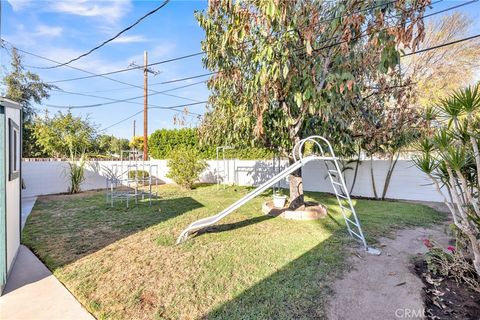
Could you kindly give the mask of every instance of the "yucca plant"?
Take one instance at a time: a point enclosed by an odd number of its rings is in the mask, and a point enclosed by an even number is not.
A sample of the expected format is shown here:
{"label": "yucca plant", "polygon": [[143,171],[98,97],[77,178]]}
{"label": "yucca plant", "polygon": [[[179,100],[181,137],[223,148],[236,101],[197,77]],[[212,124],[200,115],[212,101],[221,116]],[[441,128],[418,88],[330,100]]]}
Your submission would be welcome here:
{"label": "yucca plant", "polygon": [[70,186],[68,190],[69,194],[74,194],[81,191],[81,184],[85,179],[84,173],[86,161],[84,153],[77,161],[72,153],[71,159],[68,163],[69,169],[67,174],[70,182]]}
{"label": "yucca plant", "polygon": [[[450,98],[442,100],[439,106],[428,109],[425,118],[432,122],[428,127],[423,138],[417,144],[417,148],[420,153],[414,160],[417,167],[424,172],[433,182],[437,190],[442,196],[452,215],[455,224],[466,236],[469,240],[473,257],[473,263],[476,271],[480,276],[480,209],[479,194],[480,186],[479,182],[480,156],[478,148],[480,104],[480,83],[473,87],[468,87],[462,90],[455,91]],[[436,109],[440,117],[432,117],[432,109]]]}

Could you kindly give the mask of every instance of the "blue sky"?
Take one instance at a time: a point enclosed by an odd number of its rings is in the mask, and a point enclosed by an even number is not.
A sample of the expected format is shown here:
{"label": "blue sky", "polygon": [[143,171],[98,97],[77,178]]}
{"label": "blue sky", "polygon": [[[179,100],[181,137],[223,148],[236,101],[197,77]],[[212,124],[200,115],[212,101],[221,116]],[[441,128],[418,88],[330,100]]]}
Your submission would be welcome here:
{"label": "blue sky", "polygon": [[[1,36],[21,49],[62,62],[66,61],[81,54],[112,36],[147,12],[159,5],[163,1],[132,1],[128,0],[106,1],[81,0],[73,1],[37,0],[10,0],[2,2]],[[100,73],[128,67],[132,61],[138,64],[143,64],[143,51],[148,50],[150,63],[200,51],[200,43],[204,35],[203,31],[198,25],[193,14],[195,10],[203,10],[207,5],[207,1],[171,1],[171,2],[157,13],[145,19],[142,23],[126,33],[117,41],[109,44],[71,65],[96,73]],[[141,88],[133,88],[101,78],[93,78],[85,80],[59,83],[60,88],[67,91],[79,92],[117,99],[122,99],[143,95]],[[142,109],[141,105],[119,103],[96,108],[73,110],[75,114],[89,115],[90,119],[102,129]],[[149,76],[150,83],[159,82],[201,74],[208,72],[202,67],[201,56],[194,57],[154,67],[161,74]],[[44,104],[57,105],[83,105],[109,101],[101,99],[51,92],[51,98]],[[173,112],[167,110],[151,109],[149,113],[149,133],[159,128],[173,128]],[[88,74],[65,67],[50,70],[30,69],[40,75],[45,82],[83,76]],[[204,83],[168,93],[199,101],[206,100],[208,92]],[[137,135],[142,131],[143,116],[140,114],[130,120],[109,129],[107,133],[130,138],[132,134],[132,120],[137,119]],[[467,14],[475,21],[472,34],[480,33],[480,1],[459,9]],[[163,106],[181,105],[193,101],[160,95],[156,95],[149,98],[151,104]],[[116,79],[143,86],[143,72],[139,70],[110,76]],[[31,66],[49,66],[53,64],[24,54],[24,64]],[[203,79],[194,79],[188,81],[150,87],[155,90],[164,90],[196,82]],[[467,1],[446,0],[434,5],[432,11],[437,11]],[[9,56],[2,49],[0,59],[2,66],[9,65]],[[204,105],[188,107],[192,112],[203,113]],[[189,125],[193,126],[199,121],[189,116]],[[96,91],[124,88],[125,89],[105,92]],[[135,102],[144,102],[141,98]],[[48,108],[54,112],[58,109]]]}
{"label": "blue sky", "polygon": [[[147,12],[158,6],[161,1],[41,1],[11,0],[2,2],[2,37],[24,50],[62,62],[81,54],[115,34]],[[132,61],[143,65],[143,51],[147,49],[150,63],[200,51],[200,43],[204,35],[203,31],[198,25],[193,15],[195,10],[205,9],[207,1],[173,1],[126,33],[116,42],[109,44],[71,65],[97,73],[105,72],[128,67]],[[58,83],[59,87],[67,91],[80,92],[117,99],[122,99],[143,95],[142,88],[133,88],[101,78],[93,78],[85,80]],[[157,75],[149,75],[149,83],[154,83],[206,73],[202,66],[201,55],[155,67],[161,73]],[[114,123],[142,109],[141,105],[119,103],[96,108],[73,110],[77,114],[89,114],[91,120],[102,128]],[[101,99],[51,92],[51,98],[43,103],[54,105],[82,105],[108,101]],[[174,113],[168,110],[151,109],[149,113],[149,133],[158,128],[174,128],[173,117]],[[40,75],[45,82],[89,75],[66,67],[50,70],[30,69]],[[130,120],[111,128],[106,132],[123,137],[131,137],[133,119],[137,119],[137,135],[143,130],[143,116],[140,114]],[[201,84],[174,91],[168,93],[200,101],[206,100],[208,93],[205,84]],[[181,105],[192,101],[161,95],[156,95],[149,98],[149,103],[162,106]],[[139,70],[110,76],[116,79],[141,86],[143,86],[143,71]],[[200,81],[206,77],[167,85],[155,85],[150,88],[160,91]],[[24,65],[48,66],[52,63],[24,54]],[[1,56],[1,65],[9,65],[9,56],[2,49]],[[188,107],[192,112],[203,113],[204,105]],[[198,121],[192,117],[188,117],[189,125],[193,125]],[[126,89],[106,92],[93,92],[119,88]],[[142,103],[143,98],[134,101]],[[57,109],[48,108],[55,113]]]}

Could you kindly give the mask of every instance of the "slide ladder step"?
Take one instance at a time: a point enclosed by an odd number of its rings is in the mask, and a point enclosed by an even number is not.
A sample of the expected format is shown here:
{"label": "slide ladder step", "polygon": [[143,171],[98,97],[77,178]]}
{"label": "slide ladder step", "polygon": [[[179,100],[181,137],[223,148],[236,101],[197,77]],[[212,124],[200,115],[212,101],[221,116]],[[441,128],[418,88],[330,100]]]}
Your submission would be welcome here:
{"label": "slide ladder step", "polygon": [[[315,160],[320,160],[324,161],[331,184],[334,191],[349,233],[354,238],[360,241],[367,252],[378,255],[381,251],[368,247],[348,191],[345,182],[344,177],[340,169],[336,156],[330,143],[324,138],[320,136],[311,136],[297,142],[293,150],[294,163],[262,184],[252,191],[219,213],[215,215],[198,220],[190,224],[180,235],[177,240],[177,244],[186,240],[190,234],[208,226],[215,224],[226,216],[233,212],[246,203],[277,183],[309,162]],[[320,152],[320,156],[314,154],[303,158],[302,149],[306,142],[313,142],[318,148]],[[326,153],[320,142],[324,143],[327,147]],[[341,201],[348,201],[348,209]],[[340,191],[344,194],[340,194],[335,186],[340,186]],[[226,172],[225,166],[222,171],[218,168],[218,172]],[[351,213],[348,217],[346,213],[347,209]],[[329,165],[333,165],[336,168],[332,169]],[[332,156],[324,156],[329,153]],[[299,156],[297,161],[297,151]]]}

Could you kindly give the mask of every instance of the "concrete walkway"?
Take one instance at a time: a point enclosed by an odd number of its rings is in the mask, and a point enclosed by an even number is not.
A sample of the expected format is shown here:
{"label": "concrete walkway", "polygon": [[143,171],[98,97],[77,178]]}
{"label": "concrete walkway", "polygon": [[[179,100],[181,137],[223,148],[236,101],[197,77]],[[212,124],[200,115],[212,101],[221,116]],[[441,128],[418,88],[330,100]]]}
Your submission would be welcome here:
{"label": "concrete walkway", "polygon": [[5,320],[13,319],[18,320],[26,319],[31,320],[54,320],[59,319],[66,320],[89,319],[94,319],[81,305],[68,290],[64,287],[29,249],[22,245],[19,250],[15,264],[6,284],[4,295],[0,297],[0,319]]}
{"label": "concrete walkway", "polygon": [[21,202],[22,207],[21,218],[21,229],[23,230],[24,227],[27,219],[31,212],[37,199],[36,195],[31,197],[22,197]]}

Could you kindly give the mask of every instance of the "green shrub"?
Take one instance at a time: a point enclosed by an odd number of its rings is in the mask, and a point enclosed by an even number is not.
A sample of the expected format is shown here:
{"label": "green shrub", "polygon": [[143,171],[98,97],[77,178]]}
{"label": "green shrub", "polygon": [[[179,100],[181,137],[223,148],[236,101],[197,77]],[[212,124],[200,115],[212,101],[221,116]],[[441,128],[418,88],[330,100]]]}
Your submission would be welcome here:
{"label": "green shrub", "polygon": [[197,148],[199,144],[199,141],[196,129],[188,128],[182,129],[175,129],[171,130],[165,129],[157,130],[152,134],[150,136],[148,140],[149,148],[149,152],[152,157],[156,159],[168,159],[171,152],[180,147]]}
{"label": "green shrub", "polygon": [[72,160],[68,162],[69,168],[67,175],[70,181],[70,185],[67,191],[71,194],[79,193],[81,191],[80,188],[81,184],[85,179],[84,171],[86,162],[85,158],[83,155],[77,162],[72,155]]}
{"label": "green shrub", "polygon": [[[149,151],[150,156],[155,159],[169,159],[171,152],[179,148],[188,148],[198,150],[199,157],[203,159],[216,159],[216,146],[209,146],[201,145],[196,128],[184,128],[182,129],[175,129],[171,130],[167,129],[156,130],[148,139]],[[271,159],[273,156],[273,152],[269,149],[258,147],[244,147],[225,150],[225,154],[226,158],[233,158],[249,160],[264,159]]]}
{"label": "green shrub", "polygon": [[149,178],[149,173],[147,171],[143,170],[131,170],[133,171],[129,171],[128,175],[129,179],[135,179],[135,177],[139,177],[137,178],[139,179]]}
{"label": "green shrub", "polygon": [[198,179],[201,172],[206,169],[207,165],[206,161],[202,160],[199,153],[196,149],[183,147],[180,147],[170,153],[170,158],[168,161],[169,173],[168,171],[167,177],[171,178],[178,184],[188,189],[191,189],[194,183]]}

